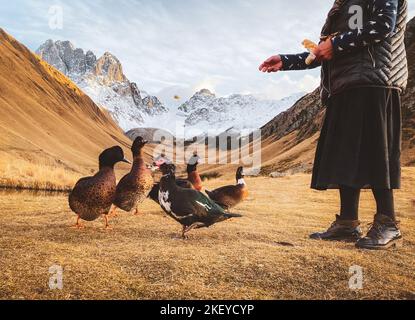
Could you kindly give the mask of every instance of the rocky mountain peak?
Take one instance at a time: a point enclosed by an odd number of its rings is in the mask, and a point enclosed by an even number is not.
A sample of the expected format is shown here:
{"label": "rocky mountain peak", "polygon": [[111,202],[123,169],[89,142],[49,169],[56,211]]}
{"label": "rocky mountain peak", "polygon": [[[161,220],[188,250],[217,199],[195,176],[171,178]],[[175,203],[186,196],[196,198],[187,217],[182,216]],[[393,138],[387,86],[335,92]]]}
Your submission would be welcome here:
{"label": "rocky mountain peak", "polygon": [[85,56],[86,63],[87,69],[87,71],[89,71],[93,70],[95,66],[97,61],[97,57],[96,56],[92,51],[88,50]]}
{"label": "rocky mountain peak", "polygon": [[54,66],[63,73],[68,76],[83,76],[87,73],[93,72],[97,76],[106,84],[110,84],[116,82],[123,82],[127,80],[123,72],[122,66],[119,60],[112,54],[108,52],[98,59],[94,53],[90,50],[85,53],[83,49],[77,48],[69,41],[58,41],[48,40],[35,52],[44,60]]}
{"label": "rocky mountain peak", "polygon": [[156,97],[148,96],[143,98],[138,86],[134,83],[129,81],[124,74],[122,65],[118,58],[109,52],[105,52],[101,57],[97,59],[96,55],[90,50],[85,53],[83,49],[77,48],[69,41],[58,41],[48,40],[35,52],[45,61],[59,70],[66,75],[73,81],[97,104],[109,110],[111,115],[124,130],[139,127],[147,116],[154,116],[162,114],[168,111]]}
{"label": "rocky mountain peak", "polygon": [[194,111],[200,107],[200,106],[204,106],[206,108],[210,103],[210,101],[216,98],[215,94],[213,94],[210,90],[206,89],[201,89],[201,90],[195,93],[189,100],[179,107],[179,110],[186,113],[190,113]]}
{"label": "rocky mountain peak", "polygon": [[160,100],[157,97],[153,96],[147,96],[143,98],[142,102],[146,109],[146,113],[154,116],[160,113],[159,110],[163,110],[167,111],[164,107]]}
{"label": "rocky mountain peak", "polygon": [[[227,97],[218,97],[206,88],[196,93],[178,109],[186,114],[185,126],[192,129],[193,132],[197,132],[197,127],[203,125],[208,127],[209,134],[217,133],[221,133],[231,128],[235,131],[250,133],[259,128],[272,119],[273,116],[289,108],[303,94],[295,94],[288,99],[280,100],[271,100],[259,99],[252,95],[234,94]],[[203,132],[198,132],[198,134],[203,134]],[[251,116],[255,113],[255,117]]]}
{"label": "rocky mountain peak", "polygon": [[124,75],[122,66],[119,60],[115,56],[108,52],[105,52],[103,56],[96,61],[94,73],[97,76],[103,77],[106,83],[120,82],[124,82],[126,79],[125,75]]}
{"label": "rocky mountain peak", "polygon": [[36,52],[41,58],[57,68],[60,71],[66,75],[70,75],[75,74],[80,75],[84,74],[88,71],[86,57],[83,50],[75,47],[70,41],[59,41],[53,42],[53,40],[47,40]]}
{"label": "rocky mountain peak", "polygon": [[215,94],[210,91],[211,90],[205,89],[201,89],[200,91],[195,94],[195,95],[199,95],[206,96],[215,97]]}
{"label": "rocky mountain peak", "polygon": [[56,44],[53,40],[49,39],[41,46],[39,48],[36,52],[42,59],[48,62],[54,66],[60,71],[65,74],[69,73],[68,72],[68,68],[63,59],[61,56],[62,49],[61,51],[59,47],[57,42]]}

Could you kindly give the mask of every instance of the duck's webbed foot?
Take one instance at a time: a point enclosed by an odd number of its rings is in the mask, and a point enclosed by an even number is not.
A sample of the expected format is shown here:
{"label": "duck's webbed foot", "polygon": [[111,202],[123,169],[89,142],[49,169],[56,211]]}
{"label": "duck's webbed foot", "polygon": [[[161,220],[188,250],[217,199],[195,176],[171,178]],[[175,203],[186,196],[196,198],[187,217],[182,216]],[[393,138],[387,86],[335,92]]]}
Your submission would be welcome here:
{"label": "duck's webbed foot", "polygon": [[105,225],[104,230],[109,231],[114,229],[109,225],[108,216],[109,215],[104,215],[104,217]]}
{"label": "duck's webbed foot", "polygon": [[114,218],[118,217],[117,209],[119,209],[114,205],[113,205],[108,215],[110,218]]}
{"label": "duck's webbed foot", "polygon": [[145,214],[137,209],[139,208],[136,208],[136,209],[134,213],[135,216],[139,216]]}
{"label": "duck's webbed foot", "polygon": [[182,235],[183,240],[187,240],[188,238],[189,237],[185,234],[187,233],[196,228],[196,229],[205,227],[205,224],[200,222],[196,223],[195,223],[190,226],[183,226]]}
{"label": "duck's webbed foot", "polygon": [[185,226],[183,226],[182,233],[182,239],[184,240],[188,240],[189,237],[185,234],[189,231],[187,231],[187,227]]}
{"label": "duck's webbed foot", "polygon": [[85,226],[84,225],[80,223],[81,217],[78,215],[76,224],[70,227],[73,229],[79,229],[77,230],[85,229]]}

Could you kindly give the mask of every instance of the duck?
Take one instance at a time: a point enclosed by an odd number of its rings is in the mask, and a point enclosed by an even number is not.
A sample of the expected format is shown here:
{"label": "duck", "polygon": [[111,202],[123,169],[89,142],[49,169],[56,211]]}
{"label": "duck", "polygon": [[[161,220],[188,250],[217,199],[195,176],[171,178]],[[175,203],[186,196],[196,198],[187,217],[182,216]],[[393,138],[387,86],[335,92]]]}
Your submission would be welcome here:
{"label": "duck", "polygon": [[187,239],[187,233],[194,229],[208,228],[215,224],[234,218],[240,218],[242,215],[227,212],[221,207],[203,193],[194,189],[183,188],[177,185],[175,176],[176,168],[174,164],[163,164],[160,169],[163,175],[160,182],[159,197],[159,202],[161,207],[165,212],[169,216],[183,226],[181,235],[183,239]]}
{"label": "duck", "polygon": [[212,191],[207,190],[205,191],[209,198],[214,201],[226,210],[233,208],[242,202],[247,198],[249,194],[247,185],[244,178],[244,171],[243,167],[238,167],[236,174],[236,185],[231,185],[222,187]]}
{"label": "duck", "polygon": [[[148,196],[148,198],[149,198],[155,202],[155,203],[160,204],[159,201],[159,197],[160,183],[155,183],[153,186],[153,187]],[[194,187],[192,183],[190,181],[182,179],[176,179],[176,184],[180,187],[188,189],[194,189]]]}
{"label": "duck", "polygon": [[133,157],[133,162],[131,171],[121,179],[117,186],[113,205],[112,214],[115,214],[116,210],[119,208],[126,212],[130,212],[135,209],[135,216],[140,214],[138,207],[147,197],[153,186],[154,182],[151,171],[146,166],[143,156],[143,149],[148,142],[141,137],[137,137],[134,141],[131,149]]}
{"label": "duck", "polygon": [[[189,160],[186,171],[188,176],[187,175],[187,179],[176,179],[176,183],[179,187],[201,191],[203,188],[202,184],[202,180],[197,170],[200,158],[197,155],[197,153],[194,153],[192,158]],[[159,183],[155,183],[152,189],[149,194],[149,198],[158,204],[159,204]],[[164,161],[158,160],[158,167],[161,167],[164,163],[171,164],[170,160]]]}
{"label": "duck", "polygon": [[194,189],[198,191],[202,191],[203,187],[202,182],[202,180],[197,170],[198,164],[199,164],[199,160],[198,159],[195,163],[189,162],[187,166],[187,172],[188,176],[187,180],[193,185]]}
{"label": "duck", "polygon": [[80,229],[85,227],[81,224],[81,220],[91,222],[103,215],[105,222],[105,229],[110,229],[108,221],[108,215],[115,197],[116,187],[116,178],[114,170],[114,166],[119,162],[132,163],[124,157],[123,148],[116,146],[102,152],[99,157],[99,170],[93,177],[86,177],[79,180],[69,195],[68,201],[71,209],[77,216],[77,221],[74,227]]}

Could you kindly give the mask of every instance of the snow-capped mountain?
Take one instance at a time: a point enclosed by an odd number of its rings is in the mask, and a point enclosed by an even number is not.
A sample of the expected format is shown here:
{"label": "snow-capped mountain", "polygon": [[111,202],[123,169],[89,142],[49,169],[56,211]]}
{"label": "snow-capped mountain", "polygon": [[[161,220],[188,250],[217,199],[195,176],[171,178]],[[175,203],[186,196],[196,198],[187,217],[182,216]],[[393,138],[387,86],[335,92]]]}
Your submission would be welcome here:
{"label": "snow-capped mountain", "polygon": [[74,47],[70,41],[57,41],[47,40],[36,52],[41,58],[55,67],[77,84],[94,102],[108,110],[114,119],[124,131],[139,128],[150,128],[166,130],[179,138],[189,138],[205,135],[218,135],[228,131],[237,132],[243,135],[260,128],[274,118],[278,114],[292,106],[304,94],[299,94],[277,101],[260,99],[252,95],[245,95],[237,94],[226,97],[218,97],[206,88],[196,93],[186,102],[180,106],[171,106],[167,109],[158,98],[139,90],[137,84],[128,80],[124,73],[120,61],[110,53],[105,53],[99,58],[91,51],[86,52],[82,49]]}
{"label": "snow-capped mountain", "polygon": [[178,108],[184,118],[184,129],[186,137],[202,135],[207,133],[210,135],[217,135],[230,130],[244,134],[248,134],[255,130],[260,128],[271,120],[277,115],[290,107],[305,94],[299,93],[280,100],[262,100],[252,95],[247,95],[235,94],[228,97],[218,97],[207,89],[203,89],[196,94]]}
{"label": "snow-capped mountain", "polygon": [[97,59],[96,55],[91,51],[84,53],[84,49],[75,48],[71,42],[67,41],[59,41],[47,40],[36,52],[41,58],[59,70],[73,81],[97,104],[107,109],[115,120],[120,126],[125,131],[142,126],[146,120],[162,115],[168,111],[159,100],[157,97],[151,96],[143,91],[140,91],[136,83],[130,82],[124,74],[122,66],[119,60],[113,55],[107,52],[101,57]]}

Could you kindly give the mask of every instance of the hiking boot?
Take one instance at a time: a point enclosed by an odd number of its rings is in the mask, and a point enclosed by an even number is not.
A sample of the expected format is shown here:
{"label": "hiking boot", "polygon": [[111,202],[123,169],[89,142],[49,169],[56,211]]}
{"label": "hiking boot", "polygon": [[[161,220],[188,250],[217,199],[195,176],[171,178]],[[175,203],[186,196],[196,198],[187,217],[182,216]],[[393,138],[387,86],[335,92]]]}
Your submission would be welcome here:
{"label": "hiking boot", "polygon": [[393,247],[398,247],[402,245],[402,234],[399,228],[399,222],[392,219],[387,216],[378,214],[375,217],[374,223],[372,224],[367,236],[361,239],[356,243],[356,247],[360,249],[383,250]]}
{"label": "hiking boot", "polygon": [[330,227],[327,231],[318,233],[311,234],[310,238],[315,240],[338,241],[355,242],[361,238],[363,234],[360,226],[360,222],[357,220],[341,220],[339,215],[336,215],[336,220]]}

